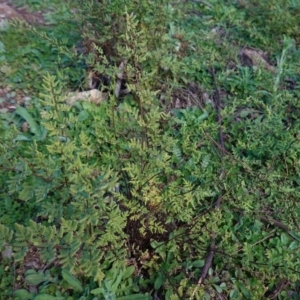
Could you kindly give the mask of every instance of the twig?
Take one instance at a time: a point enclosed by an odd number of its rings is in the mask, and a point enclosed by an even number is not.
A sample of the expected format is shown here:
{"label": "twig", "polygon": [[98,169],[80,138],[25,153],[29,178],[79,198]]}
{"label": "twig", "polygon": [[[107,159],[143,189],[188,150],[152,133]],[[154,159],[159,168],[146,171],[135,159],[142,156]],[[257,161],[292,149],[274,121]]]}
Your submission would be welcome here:
{"label": "twig", "polygon": [[[222,129],[222,125],[221,106],[221,100],[220,91],[218,87],[214,69],[212,69],[211,72],[213,79],[216,91],[216,100],[217,116],[219,127],[219,138],[220,142],[222,166],[221,170],[221,174],[220,178],[223,179],[225,175],[224,164],[224,157],[226,152],[224,142],[224,138]],[[219,208],[221,203],[222,197],[222,193],[220,193],[216,202],[216,208]]]}
{"label": "twig", "polygon": [[117,75],[117,80],[116,84],[115,93],[116,98],[119,98],[120,94],[121,87],[123,78],[125,76],[123,76],[125,64],[124,61],[122,61],[119,66],[119,71],[120,71]]}
{"label": "twig", "polygon": [[14,259],[13,264],[14,271],[13,276],[13,288],[12,292],[14,298],[15,295],[16,281],[16,264]]}
{"label": "twig", "polygon": [[209,3],[203,0],[192,0],[192,2],[199,3],[201,3],[211,8],[213,8],[213,6]]}
{"label": "twig", "polygon": [[[224,157],[226,153],[224,142],[224,138],[222,129],[222,125],[221,106],[221,100],[220,91],[218,87],[214,69],[212,69],[211,72],[213,79],[216,91],[216,100],[217,116],[219,127],[219,135],[221,154],[221,160],[222,165],[221,172],[221,177],[220,175],[221,180],[223,179],[225,175],[224,164]],[[222,195],[222,193],[220,193],[216,202],[216,208],[219,208],[221,203]]]}
{"label": "twig", "polygon": [[219,132],[220,144],[222,152],[223,157],[225,154],[224,139],[222,129],[222,125],[221,106],[221,96],[220,91],[218,87],[214,69],[212,69],[211,72],[213,79],[216,91],[216,101],[217,115],[219,127]]}
{"label": "twig", "polygon": [[211,266],[215,251],[215,233],[212,238],[212,242],[210,246],[210,250],[206,260],[206,264],[205,264],[201,274],[200,280],[204,279],[206,277],[210,267],[212,267]]}
{"label": "twig", "polygon": [[288,233],[292,232],[291,231],[291,229],[286,225],[277,220],[274,219],[270,217],[263,216],[259,216],[259,219],[264,222],[268,224],[274,225],[279,228],[287,232]]}
{"label": "twig", "polygon": [[[222,165],[221,170],[221,174],[220,179],[222,180],[225,176],[224,161],[224,157],[226,153],[222,128],[221,105],[221,98],[219,89],[217,83],[214,69],[212,69],[211,72],[213,79],[216,91],[216,101],[217,115],[217,119],[219,126],[219,137],[221,153],[221,163]],[[213,233],[208,255],[204,266],[202,270],[201,275],[199,279],[196,287],[193,292],[191,297],[190,300],[194,299],[196,293],[201,285],[202,282],[205,278],[212,264],[216,246],[215,242],[216,238],[216,234],[214,233]],[[219,209],[221,204],[222,196],[223,191],[220,191],[217,200],[215,204],[215,209]]]}
{"label": "twig", "polygon": [[259,219],[264,222],[268,224],[272,225],[281,229],[285,231],[289,236],[295,240],[300,241],[300,237],[290,229],[291,228],[281,222],[272,218],[268,216],[259,216]]}
{"label": "twig", "polygon": [[193,292],[193,293],[190,299],[191,300],[195,297],[195,295],[202,283],[202,282],[205,278],[211,266],[213,259],[215,251],[215,234],[213,234],[212,239],[212,241],[210,246],[210,250],[207,257],[205,264],[202,270],[201,275],[197,283],[197,285]]}

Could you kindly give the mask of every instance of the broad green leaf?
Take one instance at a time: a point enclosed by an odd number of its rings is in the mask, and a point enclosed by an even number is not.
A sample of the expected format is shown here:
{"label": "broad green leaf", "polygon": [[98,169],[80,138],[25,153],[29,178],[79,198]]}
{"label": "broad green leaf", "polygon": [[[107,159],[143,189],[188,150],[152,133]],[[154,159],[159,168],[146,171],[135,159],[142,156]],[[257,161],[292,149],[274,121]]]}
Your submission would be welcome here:
{"label": "broad green leaf", "polygon": [[114,283],[113,283],[111,287],[111,291],[115,293],[116,292],[121,281],[123,276],[123,270],[121,270],[120,269],[119,274]]}
{"label": "broad green leaf", "polygon": [[32,199],[32,198],[34,194],[34,192],[31,187],[25,186],[21,192],[19,194],[19,198],[24,201],[28,201],[28,200]]}
{"label": "broad green leaf", "polygon": [[222,288],[220,286],[213,284],[214,287],[218,293],[222,293]]}
{"label": "broad green leaf", "polygon": [[252,295],[250,291],[248,290],[243,282],[239,281],[239,283],[237,280],[236,284],[237,286],[245,297],[247,299],[252,299]]}
{"label": "broad green leaf", "polygon": [[37,296],[33,299],[36,300],[57,300],[57,297],[47,294],[41,294]]}
{"label": "broad green leaf", "polygon": [[224,289],[227,287],[226,283],[224,282],[223,281],[220,285],[221,288]]}
{"label": "broad green leaf", "polygon": [[299,247],[299,243],[296,242],[296,241],[292,241],[294,242],[291,242],[288,248],[292,250],[294,250],[298,248]]}
{"label": "broad green leaf", "polygon": [[28,249],[27,247],[23,247],[18,253],[14,253],[14,257],[15,261],[21,261],[27,253]]}
{"label": "broad green leaf", "polygon": [[107,300],[116,300],[116,296],[115,293],[111,292],[108,292],[104,294],[104,299]]}
{"label": "broad green leaf", "polygon": [[33,269],[28,269],[25,273],[25,277],[32,274],[37,274],[37,272]]}
{"label": "broad green leaf", "polygon": [[204,260],[197,260],[192,262],[192,266],[198,268],[203,267],[205,263]]}
{"label": "broad green leaf", "polygon": [[15,141],[30,141],[31,139],[23,134],[21,134],[17,136],[14,140]]}
{"label": "broad green leaf", "polygon": [[38,273],[34,274],[29,274],[29,275],[25,277],[26,282],[32,285],[37,285],[41,283],[46,280],[45,276],[43,274],[39,274]]}
{"label": "broad green leaf", "polygon": [[135,269],[135,268],[134,266],[130,266],[128,267],[127,267],[123,274],[122,280],[123,278],[123,280],[129,278],[133,273]]}
{"label": "broad green leaf", "polygon": [[[11,74],[11,68],[7,65],[3,65],[0,69],[0,70],[2,73],[6,73],[7,76],[10,72]],[[1,54],[1,49],[0,52]]]}
{"label": "broad green leaf", "polygon": [[3,53],[5,53],[5,46],[0,40],[0,51],[1,55]]}
{"label": "broad green leaf", "polygon": [[40,127],[27,110],[27,109],[24,108],[18,105],[15,112],[20,115],[23,119],[25,119],[29,125],[30,132],[36,135],[37,139],[39,139],[43,136],[42,135]]}
{"label": "broad green leaf", "polygon": [[295,239],[300,242],[300,237],[298,236],[299,235],[292,231],[289,232],[290,236],[291,236]]}
{"label": "broad green leaf", "polygon": [[78,291],[82,291],[83,290],[82,285],[79,280],[72,275],[68,270],[63,270],[62,273],[63,278],[66,282],[70,284],[70,286],[74,288],[74,289]]}
{"label": "broad green leaf", "polygon": [[89,113],[87,111],[83,110],[79,113],[78,117],[78,121],[81,122],[85,120],[89,117]]}
{"label": "broad green leaf", "polygon": [[205,293],[205,295],[203,297],[204,300],[211,300],[211,298],[209,294]]}
{"label": "broad green leaf", "polygon": [[252,110],[250,109],[243,109],[240,113],[240,117],[243,118],[247,117],[251,112],[252,114]]}
{"label": "broad green leaf", "polygon": [[91,294],[95,295],[99,295],[104,293],[104,289],[101,287],[102,288],[98,288],[91,290]]}
{"label": "broad green leaf", "polygon": [[24,289],[19,289],[21,290],[16,290],[14,293],[14,294],[16,298],[16,300],[31,300],[33,297],[33,295],[28,292],[28,291]]}
{"label": "broad green leaf", "polygon": [[204,113],[196,119],[198,120],[196,121],[200,122],[206,119],[207,119],[208,115],[208,114],[205,110]]}
{"label": "broad green leaf", "polygon": [[285,233],[281,233],[281,242],[284,244],[288,243],[287,242],[287,235]]}
{"label": "broad green leaf", "polygon": [[232,290],[230,292],[230,297],[231,299],[235,299],[239,294],[238,290],[236,289]]}
{"label": "broad green leaf", "polygon": [[162,286],[164,279],[162,274],[160,272],[158,276],[156,279],[154,284],[154,288],[157,290]]}
{"label": "broad green leaf", "polygon": [[151,295],[139,294],[132,294],[134,295],[129,295],[121,297],[116,298],[116,300],[149,300],[153,299],[149,296]]}

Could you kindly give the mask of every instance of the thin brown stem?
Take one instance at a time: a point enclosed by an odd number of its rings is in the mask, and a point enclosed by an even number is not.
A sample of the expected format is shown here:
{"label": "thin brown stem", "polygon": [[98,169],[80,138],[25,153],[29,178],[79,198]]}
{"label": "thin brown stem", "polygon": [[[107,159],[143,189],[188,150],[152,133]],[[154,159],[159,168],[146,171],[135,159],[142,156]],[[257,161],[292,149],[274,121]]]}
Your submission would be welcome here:
{"label": "thin brown stem", "polygon": [[[222,127],[221,104],[221,98],[220,91],[218,87],[214,69],[211,69],[211,73],[213,80],[216,92],[215,99],[216,97],[217,120],[219,127],[219,142],[218,146],[221,150],[221,156],[220,154],[221,164],[221,170],[220,177],[221,181],[225,177],[224,158],[226,154],[223,131],[222,132]],[[216,244],[216,235],[214,232],[212,235],[212,240],[209,248],[209,252],[207,257],[199,279],[196,287],[194,290],[190,299],[194,299],[196,293],[201,285],[203,281],[206,277],[211,266],[212,265],[215,252]],[[221,190],[217,198],[215,205],[215,209],[220,209],[221,205],[222,195],[223,197],[223,191]]]}

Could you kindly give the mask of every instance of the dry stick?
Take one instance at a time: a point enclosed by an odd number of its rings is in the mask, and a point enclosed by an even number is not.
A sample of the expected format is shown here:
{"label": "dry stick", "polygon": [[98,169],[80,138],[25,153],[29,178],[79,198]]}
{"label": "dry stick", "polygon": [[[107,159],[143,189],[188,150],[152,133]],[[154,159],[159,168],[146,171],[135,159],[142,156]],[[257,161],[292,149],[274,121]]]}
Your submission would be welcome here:
{"label": "dry stick", "polygon": [[258,216],[258,218],[265,223],[269,224],[275,227],[277,227],[281,229],[287,233],[291,238],[295,240],[300,241],[300,237],[292,231],[290,227],[275,219],[269,216],[261,216],[262,215]]}
{"label": "dry stick", "polygon": [[[220,175],[221,180],[223,179],[225,174],[224,165],[224,157],[226,152],[224,142],[224,140],[222,128],[221,106],[221,100],[220,91],[217,84],[214,68],[213,70],[212,68],[211,72],[213,79],[216,91],[216,99],[217,115],[219,127],[219,135],[221,150],[221,161],[222,165],[221,172],[221,177]],[[222,193],[220,193],[216,202],[216,208],[219,208],[221,203],[222,195]]]}
{"label": "dry stick", "polygon": [[[221,100],[220,91],[217,84],[215,73],[214,69],[211,69],[211,72],[213,79],[216,91],[216,100],[217,116],[219,127],[219,136],[221,152],[221,163],[222,165],[220,177],[221,181],[225,176],[224,163],[224,158],[226,151],[224,145],[224,140],[222,128],[221,105]],[[215,244],[216,236],[214,232],[212,235],[212,241],[210,245],[209,252],[204,266],[202,270],[201,275],[190,299],[191,300],[195,297],[195,295],[199,288],[202,282],[205,278],[212,264],[216,246]],[[220,191],[217,200],[215,204],[215,208],[218,209],[220,208],[222,197],[222,191]]]}
{"label": "dry stick", "polygon": [[192,2],[199,3],[201,3],[211,8],[213,8],[213,6],[209,3],[203,0],[192,0]]}
{"label": "dry stick", "polygon": [[117,80],[116,84],[115,93],[116,98],[119,98],[120,94],[121,87],[122,83],[122,80],[124,76],[123,76],[124,71],[125,63],[126,62],[122,61],[119,66],[119,71],[120,71],[117,75]]}
{"label": "dry stick", "polygon": [[263,216],[259,216],[259,219],[264,222],[271,225],[275,225],[274,226],[279,228],[287,232],[288,233],[292,232],[291,231],[291,229],[286,225],[277,220],[274,219],[270,217]]}
{"label": "dry stick", "polygon": [[14,298],[15,295],[16,281],[16,264],[14,259],[13,266],[14,270],[13,277],[13,288],[12,292]]}

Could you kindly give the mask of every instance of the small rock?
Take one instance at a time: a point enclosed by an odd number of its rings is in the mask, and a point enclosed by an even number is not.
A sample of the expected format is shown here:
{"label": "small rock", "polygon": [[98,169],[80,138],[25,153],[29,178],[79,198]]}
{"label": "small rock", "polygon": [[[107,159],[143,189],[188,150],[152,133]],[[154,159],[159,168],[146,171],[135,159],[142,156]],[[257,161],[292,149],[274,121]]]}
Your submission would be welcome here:
{"label": "small rock", "polygon": [[29,124],[26,122],[25,121],[22,125],[22,131],[24,132],[28,132],[29,128]]}
{"label": "small rock", "polygon": [[4,247],[4,249],[1,253],[3,259],[8,259],[6,258],[11,259],[12,257],[12,250],[11,248],[7,243]]}
{"label": "small rock", "polygon": [[8,109],[7,108],[4,108],[0,109],[0,114],[3,113],[4,114],[8,112]]}
{"label": "small rock", "polygon": [[94,90],[80,92],[74,93],[69,93],[67,96],[66,102],[71,105],[75,102],[78,101],[87,101],[92,102],[96,104],[99,104],[104,101],[107,100],[108,94],[106,93],[104,93],[96,89],[92,89]]}
{"label": "small rock", "polygon": [[6,4],[0,4],[0,14],[1,18],[14,19],[12,18],[16,19],[16,18],[21,20],[23,19],[22,15],[21,15],[15,10],[13,8]]}
{"label": "small rock", "polygon": [[268,62],[267,53],[259,49],[256,49],[248,47],[244,47],[240,52],[238,56],[239,56],[242,65],[248,67],[258,66],[262,66],[269,71],[275,73],[276,71],[275,67],[274,67]]}

